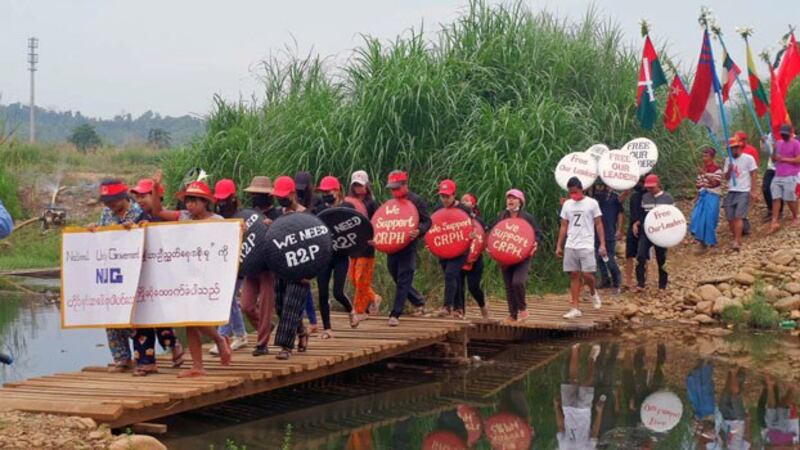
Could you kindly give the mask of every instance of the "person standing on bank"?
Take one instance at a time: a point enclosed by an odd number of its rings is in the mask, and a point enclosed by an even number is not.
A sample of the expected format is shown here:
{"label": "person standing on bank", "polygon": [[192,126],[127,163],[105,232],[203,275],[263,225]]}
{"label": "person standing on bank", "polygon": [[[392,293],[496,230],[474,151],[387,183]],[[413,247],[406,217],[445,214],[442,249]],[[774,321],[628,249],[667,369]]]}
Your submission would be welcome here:
{"label": "person standing on bank", "polygon": [[[451,259],[439,259],[440,265],[444,273],[444,279],[445,283],[443,305],[438,314],[439,317],[453,317],[457,319],[463,319],[465,311],[464,298],[458,294],[462,289],[462,282],[461,271],[470,252],[468,248],[463,254]],[[449,179],[440,182],[438,193],[441,202],[434,208],[434,212],[440,209],[453,208],[459,208],[469,215],[473,212],[468,208],[460,204],[456,197],[456,193],[457,187],[455,182]]]}
{"label": "person standing on bank", "polygon": [[721,190],[722,171],[714,160],[716,150],[712,147],[708,147],[703,150],[702,157],[702,164],[696,182],[696,187],[698,191],[698,196],[691,217],[690,231],[700,245],[699,251],[703,253],[708,247],[717,245],[716,231],[719,219],[719,214]]}
{"label": "person standing on bank", "polygon": [[[354,287],[354,308],[358,321],[366,320],[367,314],[375,315],[379,313],[381,298],[373,289],[372,284],[375,262],[375,249],[371,246],[366,246],[366,248],[351,256],[348,277]],[[345,201],[351,204],[360,212],[371,220],[378,207],[373,197],[369,182],[368,174],[362,170],[352,172],[350,186]]]}
{"label": "person standing on bank", "polygon": [[[216,201],[209,186],[201,181],[190,182],[184,190],[176,194],[177,199],[185,205],[185,210],[175,211],[163,209],[160,197],[156,195],[153,199],[153,215],[165,221],[181,221],[222,219],[222,217],[212,212],[211,207]],[[186,330],[190,354],[192,358],[192,368],[178,374],[178,378],[204,376],[206,372],[203,365],[203,360],[201,334],[207,336],[213,340],[218,348],[222,365],[229,365],[231,361],[232,351],[228,343],[218,332],[216,328],[209,326],[189,326]],[[154,177],[155,189],[160,189],[162,175],[159,170]]]}
{"label": "person standing on bank", "polygon": [[525,203],[525,195],[521,190],[513,188],[506,192],[506,209],[498,215],[498,222],[508,218],[521,218],[530,224],[534,231],[536,242],[529,256],[520,262],[509,266],[502,266],[501,271],[503,278],[509,311],[509,318],[505,321],[510,322],[527,319],[529,315],[526,302],[526,285],[528,280],[531,260],[538,247],[538,243],[543,240],[543,235],[534,215],[523,210]]}
{"label": "person standing on bank", "polygon": [[582,316],[579,303],[580,294],[583,283],[587,283],[592,298],[593,308],[598,309],[603,305],[596,288],[594,274],[597,268],[595,253],[595,236],[599,238],[599,246],[596,252],[602,257],[607,257],[606,244],[606,237],[603,225],[602,214],[598,203],[594,198],[584,196],[582,182],[576,177],[571,177],[567,184],[570,198],[564,203],[560,214],[561,222],[558,241],[556,248],[556,254],[559,258],[563,257],[563,271],[569,273],[570,279],[571,309],[562,316],[566,319],[574,319]]}
{"label": "person standing on bank", "polygon": [[[485,302],[485,295],[481,286],[482,277],[484,269],[483,257],[481,253],[473,263],[468,263],[464,265],[461,271],[461,279],[459,293],[459,304],[466,305],[466,286],[480,308],[481,314],[483,319],[489,319],[489,310]],[[470,210],[470,217],[480,223],[484,230],[488,230],[487,224],[482,219],[478,207],[478,201],[476,196],[471,193],[465,193],[461,199],[461,204]]]}
{"label": "person standing on bank", "polygon": [[407,247],[398,252],[387,256],[388,270],[396,285],[394,304],[389,319],[389,326],[398,326],[400,317],[404,310],[407,298],[416,308],[414,315],[423,315],[425,311],[425,300],[413,286],[413,281],[416,268],[417,242],[430,228],[431,222],[426,203],[423,199],[414,193],[409,191],[407,173],[399,170],[390,172],[386,187],[392,191],[392,196],[396,199],[405,199],[411,202],[416,207],[419,218],[418,228],[410,233],[412,240]]}
{"label": "person standing on bank", "polygon": [[619,294],[621,285],[621,272],[616,260],[616,242],[622,239],[622,229],[624,221],[624,208],[617,193],[611,190],[599,178],[593,189],[593,197],[598,203],[602,216],[607,255],[603,257],[599,253],[600,240],[598,235],[595,239],[596,257],[597,264],[601,279],[598,289],[613,288],[615,294]]}
{"label": "person standing on bank", "polygon": [[626,236],[625,253],[624,281],[623,288],[627,290],[634,288],[634,267],[637,256],[639,243],[639,236],[633,230],[634,223],[641,221],[644,215],[642,207],[642,198],[645,192],[644,181],[641,177],[632,190],[626,191],[621,197],[629,196],[628,203],[629,218]]}
{"label": "person standing on bank", "polygon": [[757,200],[756,194],[752,187],[756,185],[757,166],[753,157],[742,152],[743,147],[741,142],[734,137],[730,139],[729,144],[733,160],[732,165],[729,157],[725,159],[723,173],[728,182],[728,192],[724,200],[723,204],[731,231],[734,237],[733,250],[740,251],[744,229],[744,219],[748,214],[750,203]]}
{"label": "person standing on bank", "polygon": [[775,175],[771,184],[771,194],[773,199],[772,212],[772,221],[770,229],[771,233],[779,230],[780,200],[787,204],[792,215],[792,227],[800,226],[797,214],[797,197],[796,192],[797,178],[800,173],[800,142],[792,136],[792,129],[790,125],[785,124],[780,127],[781,140],[776,143],[776,150],[772,158],[775,165]]}
{"label": "person standing on bank", "polygon": [[[357,316],[353,311],[352,303],[344,291],[349,265],[349,258],[347,254],[334,252],[329,263],[317,276],[320,312],[323,324],[323,331],[319,338],[324,339],[329,339],[334,337],[331,326],[329,293],[331,277],[333,280],[333,289],[334,297],[343,307],[350,316],[350,326],[355,329],[359,324]],[[314,214],[318,215],[326,209],[334,207],[343,207],[355,209],[354,205],[343,201],[340,181],[335,176],[325,176],[320,182],[318,189],[321,195],[321,200],[314,210]]]}
{"label": "person standing on bank", "polygon": [[659,289],[663,290],[667,288],[668,280],[668,274],[666,268],[667,249],[653,244],[649,239],[643,229],[644,224],[647,214],[654,208],[659,205],[673,205],[674,201],[671,195],[663,190],[658,176],[652,173],[645,176],[644,186],[647,192],[642,197],[642,204],[643,216],[633,224],[633,233],[638,236],[639,244],[637,254],[636,276],[637,280],[637,287],[635,292],[643,292],[646,284],[646,266],[649,259],[651,246],[655,249],[656,259],[658,266],[658,285]]}
{"label": "person standing on bank", "polygon": [[[274,343],[282,348],[276,359],[287,360],[291,358],[296,338],[298,351],[303,353],[308,349],[309,331],[304,327],[302,319],[303,312],[310,294],[311,286],[311,281],[306,279],[298,281],[291,281],[279,278],[276,291],[276,299],[279,322]],[[295,181],[290,176],[281,176],[276,179],[273,194],[281,208],[283,215],[306,212],[306,208],[297,202]]]}

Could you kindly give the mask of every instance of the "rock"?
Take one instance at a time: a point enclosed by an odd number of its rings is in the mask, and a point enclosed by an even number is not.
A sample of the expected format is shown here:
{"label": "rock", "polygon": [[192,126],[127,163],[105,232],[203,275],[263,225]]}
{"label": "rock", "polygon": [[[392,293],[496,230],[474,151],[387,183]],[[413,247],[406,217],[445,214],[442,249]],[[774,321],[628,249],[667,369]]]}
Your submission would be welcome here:
{"label": "rock", "polygon": [[724,291],[729,290],[732,288],[730,284],[726,282],[724,282],[719,284],[718,283],[717,287],[720,291]]}
{"label": "rock", "polygon": [[702,301],[695,306],[695,312],[699,314],[711,315],[713,311],[714,302],[710,301]]}
{"label": "rock", "polygon": [[684,298],[684,303],[688,305],[694,305],[703,300],[701,299],[703,298],[698,297],[700,296],[694,292],[689,292]]}
{"label": "rock", "polygon": [[787,265],[791,263],[795,258],[793,251],[785,249],[784,250],[780,250],[774,253],[770,259],[770,261],[778,265]]}
{"label": "rock", "polygon": [[788,312],[800,308],[800,295],[797,295],[789,297],[780,299],[772,305],[779,311],[782,312]]}
{"label": "rock", "polygon": [[84,417],[81,417],[77,419],[77,421],[80,425],[81,428],[87,430],[93,430],[97,428],[97,424],[93,419]]}
{"label": "rock", "polygon": [[630,318],[634,316],[639,313],[639,307],[635,305],[631,304],[629,304],[624,308],[622,312],[623,314],[626,318]]}
{"label": "rock", "polygon": [[724,310],[728,307],[733,306],[737,306],[741,307],[742,306],[741,302],[723,296],[714,301],[712,312],[715,314],[722,314]]}
{"label": "rock", "polygon": [[724,328],[712,328],[714,329],[707,330],[705,334],[718,337],[723,337],[732,334],[732,331]]}
{"label": "rock", "polygon": [[796,320],[800,319],[800,310],[794,310],[790,312],[790,317],[792,320]]}
{"label": "rock", "polygon": [[719,289],[713,285],[707,284],[699,287],[696,291],[697,295],[704,301],[713,301],[722,295]]}
{"label": "rock", "polygon": [[766,295],[767,299],[773,301],[789,297],[792,295],[785,291],[780,289],[774,289],[772,290],[767,292]]}
{"label": "rock", "polygon": [[106,435],[106,432],[100,430],[96,430],[89,433],[89,439],[92,440],[99,440],[103,439]]}
{"label": "rock", "polygon": [[86,202],[86,206],[94,206],[98,204],[99,202],[99,200],[95,198],[94,198],[92,199],[91,199]]}
{"label": "rock", "polygon": [[127,435],[121,437],[116,440],[109,446],[109,450],[165,450],[168,448],[156,439],[150,436],[140,435]]}
{"label": "rock", "polygon": [[749,273],[741,272],[734,276],[734,281],[742,285],[750,286],[751,285],[755,282],[755,277]]}
{"label": "rock", "polygon": [[707,284],[716,284],[720,283],[729,282],[734,277],[729,274],[724,274],[722,275],[712,276],[698,280],[698,284],[702,285]]}
{"label": "rock", "polygon": [[693,316],[694,318],[695,313],[693,310],[686,310],[681,313],[681,317],[685,319],[691,319]]}
{"label": "rock", "polygon": [[784,289],[790,293],[794,295],[796,294],[800,294],[800,283],[796,282],[790,282],[785,284]]}
{"label": "rock", "polygon": [[701,324],[711,324],[715,323],[715,320],[709,316],[705,314],[698,314],[691,320],[693,320]]}
{"label": "rock", "polygon": [[734,287],[731,291],[733,298],[740,298],[745,296],[746,294],[744,290],[738,287]]}

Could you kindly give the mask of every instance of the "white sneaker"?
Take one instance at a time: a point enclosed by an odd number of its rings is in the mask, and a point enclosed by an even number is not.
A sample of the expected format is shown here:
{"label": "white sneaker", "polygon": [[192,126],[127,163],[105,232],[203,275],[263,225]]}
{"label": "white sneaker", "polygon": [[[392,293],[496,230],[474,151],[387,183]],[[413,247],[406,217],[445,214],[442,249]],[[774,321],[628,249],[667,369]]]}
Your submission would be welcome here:
{"label": "white sneaker", "polygon": [[215,344],[209,349],[210,354],[215,355],[219,355],[219,350],[217,345]]}
{"label": "white sneaker", "polygon": [[578,309],[574,308],[571,308],[567,313],[562,316],[563,318],[568,319],[573,319],[578,318],[582,316],[582,312]]}
{"label": "white sneaker", "polygon": [[396,317],[390,317],[388,321],[388,325],[391,327],[394,327],[399,326],[400,322],[398,318]]}
{"label": "white sneaker", "polygon": [[594,308],[596,309],[600,309],[602,305],[602,303],[601,299],[599,295],[599,292],[595,291],[595,293],[592,297],[592,303]]}
{"label": "white sneaker", "polygon": [[248,344],[247,336],[243,336],[235,336],[231,342],[231,348],[232,350],[236,350],[247,346]]}
{"label": "white sneaker", "polygon": [[600,353],[601,349],[600,345],[593,345],[591,349],[590,356],[590,358],[594,361],[596,361]]}

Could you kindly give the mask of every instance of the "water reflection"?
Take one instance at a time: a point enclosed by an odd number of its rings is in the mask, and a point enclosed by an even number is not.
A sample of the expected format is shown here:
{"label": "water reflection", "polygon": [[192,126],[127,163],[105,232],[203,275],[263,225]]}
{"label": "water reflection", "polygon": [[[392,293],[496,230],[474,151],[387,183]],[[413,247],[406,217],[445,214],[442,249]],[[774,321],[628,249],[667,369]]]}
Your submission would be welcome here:
{"label": "water reflection", "polygon": [[108,352],[105,346],[106,339],[102,330],[60,330],[60,313],[56,305],[26,300],[20,297],[0,297],[0,351],[10,354],[14,359],[11,365],[0,364],[0,382],[9,382],[40,375],[46,375],[58,372],[79,370],[88,365],[106,365],[109,359]]}

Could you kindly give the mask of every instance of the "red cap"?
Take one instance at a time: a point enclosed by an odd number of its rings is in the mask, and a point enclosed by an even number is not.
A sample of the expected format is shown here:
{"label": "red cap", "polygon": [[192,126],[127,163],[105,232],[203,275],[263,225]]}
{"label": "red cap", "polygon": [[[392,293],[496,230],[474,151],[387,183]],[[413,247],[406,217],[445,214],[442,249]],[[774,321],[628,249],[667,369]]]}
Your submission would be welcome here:
{"label": "red cap", "polygon": [[398,170],[395,170],[390,173],[388,177],[388,183],[386,187],[390,189],[396,189],[400,187],[402,183],[408,181],[408,176],[406,172]]}
{"label": "red cap", "polygon": [[456,192],[456,183],[450,179],[446,179],[439,183],[439,194],[447,195],[450,196],[454,196]]}
{"label": "red cap", "polygon": [[732,147],[736,147],[743,146],[743,142],[736,136],[729,138],[729,146]]}
{"label": "red cap", "polygon": [[224,200],[236,194],[236,186],[233,180],[229,179],[222,179],[217,182],[214,189],[214,198],[218,200]]}
{"label": "red cap", "polygon": [[215,202],[215,198],[212,194],[211,188],[205,183],[201,181],[194,181],[187,186],[185,190],[176,194],[176,196],[179,200],[184,201],[185,197],[192,197],[203,198],[213,203]]}
{"label": "red cap", "polygon": [[660,181],[659,177],[655,174],[648,174],[645,178],[644,182],[644,186],[645,188],[650,187],[654,187],[658,185],[659,185]]}
{"label": "red cap", "polygon": [[743,142],[747,141],[748,139],[748,134],[743,131],[740,130],[735,132],[735,137]]}
{"label": "red cap", "polygon": [[273,191],[273,195],[276,197],[286,197],[297,189],[295,187],[295,182],[293,178],[288,176],[282,176],[277,178],[274,184]]}
{"label": "red cap", "polygon": [[336,177],[332,176],[326,176],[322,178],[317,189],[321,191],[333,191],[340,190],[341,186],[339,181]]}
{"label": "red cap", "polygon": [[[155,184],[153,180],[149,178],[143,178],[138,181],[137,185],[131,188],[131,192],[137,193],[143,195],[152,193]],[[163,196],[164,194],[164,189],[163,185],[159,185],[158,190],[158,195]]]}

